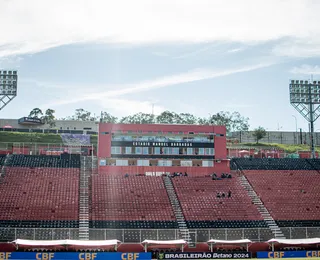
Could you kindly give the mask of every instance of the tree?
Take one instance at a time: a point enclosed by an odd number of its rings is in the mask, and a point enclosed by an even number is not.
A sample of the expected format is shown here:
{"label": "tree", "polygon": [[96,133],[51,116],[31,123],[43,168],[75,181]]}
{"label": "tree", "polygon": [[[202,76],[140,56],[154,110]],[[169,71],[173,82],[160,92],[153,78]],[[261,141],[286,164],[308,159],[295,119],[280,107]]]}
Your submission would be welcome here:
{"label": "tree", "polygon": [[259,126],[258,128],[254,129],[254,131],[252,135],[255,137],[256,141],[257,145],[259,141],[259,140],[263,139],[266,135],[267,134],[266,131],[263,127]]}
{"label": "tree", "polygon": [[177,113],[169,111],[165,111],[156,117],[156,122],[160,124],[180,124],[182,121],[181,117]]}
{"label": "tree", "polygon": [[55,115],[54,117],[55,110],[51,109],[47,109],[45,112],[45,115],[41,118],[43,123],[48,124],[51,128],[55,126]]}
{"label": "tree", "polygon": [[114,116],[113,116],[107,112],[102,112],[101,114],[100,121],[106,123],[117,123],[118,118]]}
{"label": "tree", "polygon": [[209,119],[209,124],[214,125],[225,125],[227,130],[227,132],[240,131],[248,131],[249,129],[249,122],[248,124],[249,118],[248,118],[243,117],[239,112],[233,112],[233,113],[221,111],[217,113],[212,115]]}
{"label": "tree", "polygon": [[180,113],[179,116],[180,121],[181,119],[180,124],[184,124],[193,125],[198,123],[199,119],[195,116],[189,113]]}
{"label": "tree", "polygon": [[141,113],[141,112],[136,114],[124,117],[120,120],[120,123],[129,124],[152,124],[155,122],[155,118],[153,114]]}
{"label": "tree", "polygon": [[30,112],[28,117],[39,118],[41,118],[39,117],[43,115],[43,114],[42,110],[39,108],[35,108]]}

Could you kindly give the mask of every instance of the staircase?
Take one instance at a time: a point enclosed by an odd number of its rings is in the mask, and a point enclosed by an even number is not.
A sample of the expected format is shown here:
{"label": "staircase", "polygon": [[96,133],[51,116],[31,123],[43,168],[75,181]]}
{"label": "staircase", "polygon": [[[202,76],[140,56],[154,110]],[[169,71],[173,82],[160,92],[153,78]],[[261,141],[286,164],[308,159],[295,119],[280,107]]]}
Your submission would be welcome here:
{"label": "staircase", "polygon": [[82,240],[89,240],[89,180],[91,175],[92,167],[92,159],[89,157],[81,156],[80,161],[81,159],[80,177],[79,198],[79,239]]}
{"label": "staircase", "polygon": [[[2,177],[4,177],[6,173],[6,165],[7,167],[10,163],[10,160],[12,156],[11,154],[7,154],[4,161],[3,166],[1,168],[1,177]],[[0,183],[2,180],[2,178],[1,178]]]}
{"label": "staircase", "polygon": [[185,219],[178,199],[170,176],[164,176],[163,179],[166,190],[171,204],[177,221],[179,230],[179,234],[181,238],[188,242],[189,247],[195,247],[195,243],[191,241],[190,233]]}
{"label": "staircase", "polygon": [[268,227],[272,232],[275,238],[281,239],[285,239],[285,237],[273,218],[264,205],[259,197],[256,193],[251,185],[245,176],[246,175],[240,174],[242,175],[238,177],[239,179],[241,184],[248,193],[249,196],[254,204],[255,205],[256,205],[258,210],[264,219]]}

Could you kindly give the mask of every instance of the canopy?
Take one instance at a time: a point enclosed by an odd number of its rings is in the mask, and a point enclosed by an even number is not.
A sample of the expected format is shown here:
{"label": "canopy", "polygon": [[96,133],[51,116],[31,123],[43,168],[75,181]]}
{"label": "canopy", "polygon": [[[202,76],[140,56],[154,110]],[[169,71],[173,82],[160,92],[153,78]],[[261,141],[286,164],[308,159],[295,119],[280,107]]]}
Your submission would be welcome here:
{"label": "canopy", "polygon": [[252,243],[252,241],[248,239],[238,240],[218,240],[212,239],[207,242],[207,243],[218,244],[248,244]]}
{"label": "canopy", "polygon": [[248,252],[249,246],[250,243],[251,245],[252,241],[248,239],[236,240],[220,240],[212,239],[207,242],[209,244],[210,250],[212,253],[213,251],[213,247],[214,243],[216,246],[217,244],[224,245],[246,245],[247,250]]}
{"label": "canopy", "polygon": [[30,240],[18,239],[13,241],[14,244],[24,246],[75,246],[85,246],[83,247],[89,246],[93,246],[97,247],[102,246],[115,246],[121,243],[119,240],[93,240],[89,241],[73,240]]}
{"label": "canopy", "polygon": [[186,246],[187,244],[188,243],[184,240],[145,240],[141,243],[144,247],[146,253],[147,251],[147,247],[150,246],[162,247],[166,248],[171,247],[180,247],[181,251],[183,252],[185,244]]}
{"label": "canopy", "polygon": [[145,240],[141,243],[144,244],[148,244],[165,245],[179,245],[188,243],[184,240]]}
{"label": "canopy", "polygon": [[275,243],[291,245],[295,245],[310,244],[320,244],[320,238],[312,238],[308,239],[272,239],[266,242],[270,243],[275,244]]}

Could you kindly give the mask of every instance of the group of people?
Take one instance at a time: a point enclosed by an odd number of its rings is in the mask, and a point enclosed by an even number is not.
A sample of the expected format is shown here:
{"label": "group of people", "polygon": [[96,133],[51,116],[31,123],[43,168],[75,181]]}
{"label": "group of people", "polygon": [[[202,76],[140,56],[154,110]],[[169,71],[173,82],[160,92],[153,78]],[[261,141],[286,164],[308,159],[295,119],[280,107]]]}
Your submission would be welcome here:
{"label": "group of people", "polygon": [[228,173],[223,173],[222,172],[221,177],[218,177],[216,173],[214,173],[211,175],[213,181],[214,180],[221,180],[227,178],[232,178],[232,175]]}
{"label": "group of people", "polygon": [[227,198],[225,197],[231,198],[232,194],[232,193],[229,189],[228,193],[220,192],[217,193],[217,198]]}

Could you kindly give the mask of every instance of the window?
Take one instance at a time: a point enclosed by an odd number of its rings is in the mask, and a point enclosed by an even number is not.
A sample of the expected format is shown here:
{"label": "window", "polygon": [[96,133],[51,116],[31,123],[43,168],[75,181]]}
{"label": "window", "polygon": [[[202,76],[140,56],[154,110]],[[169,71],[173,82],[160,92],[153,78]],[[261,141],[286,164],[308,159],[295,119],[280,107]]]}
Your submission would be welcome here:
{"label": "window", "polygon": [[205,154],[208,155],[213,155],[214,153],[214,149],[212,148],[205,148]]}
{"label": "window", "polygon": [[158,166],[172,166],[172,161],[168,160],[159,160],[158,162]]}
{"label": "window", "polygon": [[128,160],[116,160],[116,166],[128,166]]}
{"label": "window", "polygon": [[181,166],[191,167],[192,165],[192,161],[190,160],[181,160],[181,164],[180,162]]}
{"label": "window", "polygon": [[166,155],[170,154],[170,149],[168,147],[164,147],[163,150],[163,154],[167,154]]}
{"label": "window", "polygon": [[111,154],[121,154],[121,147],[115,146],[113,147],[111,147]]}
{"label": "window", "polygon": [[127,154],[131,154],[132,152],[132,147],[125,147],[125,153]]}
{"label": "window", "polygon": [[193,155],[193,150],[195,149],[191,148],[187,148],[187,155]]}
{"label": "window", "polygon": [[213,161],[202,161],[202,167],[213,167]]}
{"label": "window", "polygon": [[160,147],[154,147],[154,154],[159,155],[160,153]]}
{"label": "window", "polygon": [[199,148],[199,153],[197,154],[201,155],[204,155],[204,148]]}
{"label": "window", "polygon": [[144,155],[149,154],[149,148],[147,147],[143,147],[143,153]]}
{"label": "window", "polygon": [[172,154],[175,155],[179,155],[179,148],[172,148]]}
{"label": "window", "polygon": [[142,154],[142,147],[135,147],[135,154]]}
{"label": "window", "polygon": [[149,166],[150,164],[149,160],[137,160],[137,166]]}

